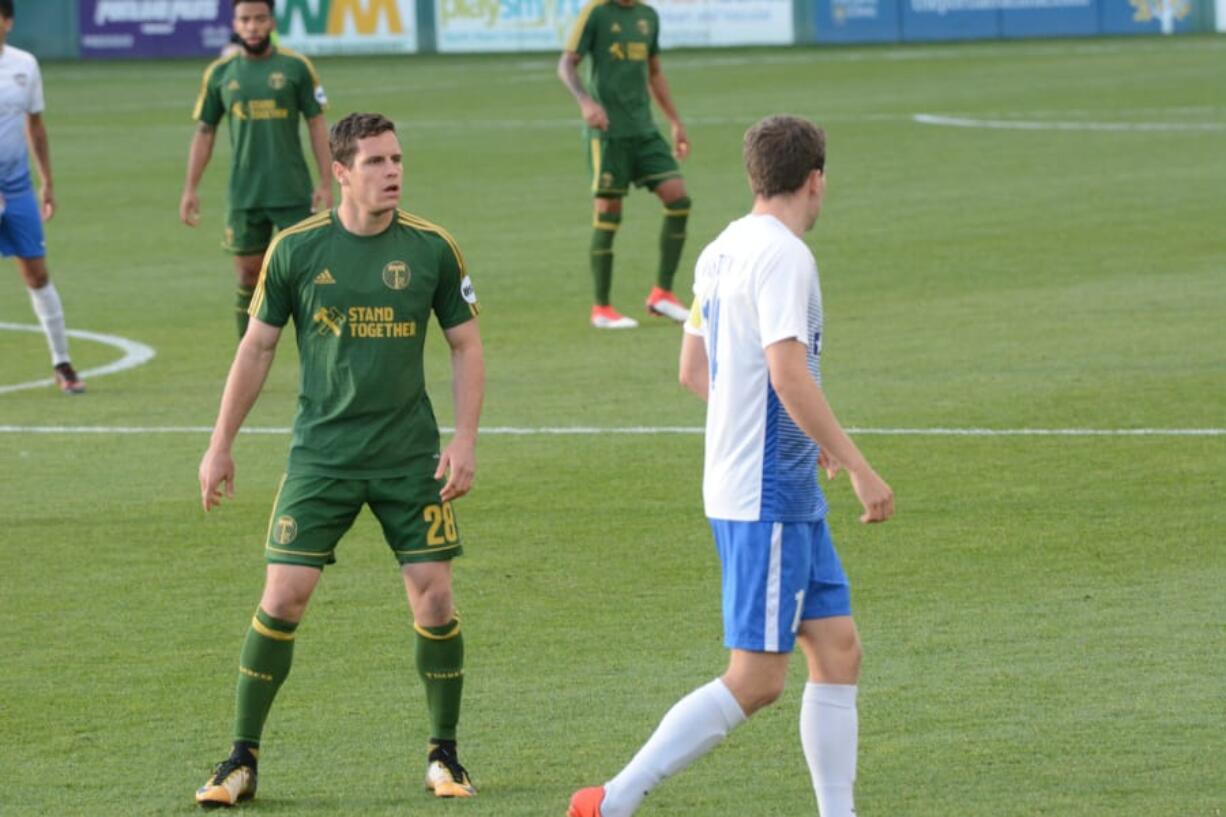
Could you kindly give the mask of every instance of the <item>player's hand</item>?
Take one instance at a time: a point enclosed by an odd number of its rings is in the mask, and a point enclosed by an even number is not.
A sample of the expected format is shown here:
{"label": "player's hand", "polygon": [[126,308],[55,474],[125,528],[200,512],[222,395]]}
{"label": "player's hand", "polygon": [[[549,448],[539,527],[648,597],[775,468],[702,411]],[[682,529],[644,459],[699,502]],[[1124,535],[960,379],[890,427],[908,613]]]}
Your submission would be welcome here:
{"label": "player's hand", "polygon": [[607,130],[609,126],[609,122],[607,114],[603,106],[593,100],[590,99],[580,104],[583,118],[586,124],[593,128],[600,130]]}
{"label": "player's hand", "polygon": [[464,438],[456,438],[442,451],[434,478],[439,479],[447,474],[447,481],[440,493],[440,498],[444,502],[462,497],[471,490],[475,473],[475,441]]}
{"label": "player's hand", "polygon": [[818,463],[819,467],[826,473],[828,480],[833,480],[842,469],[842,465],[833,456],[829,454],[825,448],[819,449],[819,458]]}
{"label": "player's hand", "polygon": [[181,198],[179,209],[179,217],[184,224],[190,227],[195,227],[200,223],[199,210],[199,200],[198,195],[195,191],[185,190]]}
{"label": "player's hand", "polygon": [[41,215],[44,222],[49,221],[53,218],[56,208],[56,204],[52,186],[48,184],[43,184],[41,192],[41,198],[42,202]]}
{"label": "player's hand", "polygon": [[333,193],[331,183],[322,184],[312,192],[312,212],[319,213],[332,208],[333,204]]}
{"label": "player's hand", "polygon": [[224,484],[224,497],[233,498],[234,490],[235,465],[229,451],[216,451],[211,448],[205,453],[200,464],[198,473],[203,507],[206,512],[221,504]]}
{"label": "player's hand", "polygon": [[862,473],[849,472],[853,489],[865,511],[860,518],[861,523],[871,523],[884,522],[894,514],[894,500],[891,488],[870,468],[866,468]]}
{"label": "player's hand", "polygon": [[684,126],[679,121],[672,123],[671,130],[673,145],[673,151],[676,158],[683,161],[687,158],[690,152],[690,143]]}

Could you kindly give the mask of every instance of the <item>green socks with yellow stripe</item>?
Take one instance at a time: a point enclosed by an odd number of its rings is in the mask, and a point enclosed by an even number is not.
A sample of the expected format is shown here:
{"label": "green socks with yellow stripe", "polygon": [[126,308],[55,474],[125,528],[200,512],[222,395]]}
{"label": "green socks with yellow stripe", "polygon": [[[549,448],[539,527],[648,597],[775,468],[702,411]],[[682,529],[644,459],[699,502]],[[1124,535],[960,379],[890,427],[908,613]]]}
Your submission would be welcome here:
{"label": "green socks with yellow stripe", "polygon": [[621,221],[621,213],[607,213],[597,212],[594,219],[590,261],[595,290],[594,295],[596,305],[607,306],[610,302],[610,294],[613,269],[613,242]]}
{"label": "green socks with yellow stripe", "polygon": [[686,238],[686,229],[692,202],[689,197],[682,197],[674,201],[664,204],[664,216],[660,239],[660,262],[658,270],[657,284],[661,289],[671,292]]}
{"label": "green socks with yellow stripe", "polygon": [[248,312],[254,293],[254,288],[240,285],[236,289],[235,315],[238,334],[240,341],[244,335],[249,325],[249,317]]}
{"label": "green socks with yellow stripe", "polygon": [[297,623],[274,618],[261,609],[257,609],[241,652],[236,698],[235,741],[258,747],[265,722],[277,692],[289,673],[292,661],[294,639]]}
{"label": "green socks with yellow stripe", "polygon": [[416,636],[416,666],[425,687],[431,729],[431,739],[455,741],[460,712],[464,672],[464,648],[459,619],[454,618],[448,624],[436,627],[415,626]]}

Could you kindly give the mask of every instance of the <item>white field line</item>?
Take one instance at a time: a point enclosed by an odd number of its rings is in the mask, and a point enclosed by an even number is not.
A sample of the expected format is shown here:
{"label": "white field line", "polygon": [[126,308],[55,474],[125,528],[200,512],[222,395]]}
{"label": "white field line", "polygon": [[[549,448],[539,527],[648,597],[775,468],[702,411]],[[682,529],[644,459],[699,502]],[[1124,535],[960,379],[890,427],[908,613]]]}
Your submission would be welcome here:
{"label": "white field line", "polygon": [[952,127],[1005,130],[1048,131],[1152,132],[1191,132],[1226,131],[1226,123],[1166,122],[1134,122],[1048,121],[1001,119],[981,119],[920,113],[913,115],[913,120],[920,124]]}
{"label": "white field line", "polygon": [[[1226,436],[1226,428],[1131,428],[1109,429],[1077,428],[1030,428],[1008,429],[974,428],[852,428],[846,429],[850,434],[868,436],[973,437],[1209,437]],[[594,427],[580,426],[546,427],[500,427],[481,428],[481,435],[512,436],[591,436],[615,434],[630,435],[701,435],[703,427],[683,426]],[[66,426],[0,425],[0,434],[61,435],[92,434],[131,435],[180,434],[210,434],[213,428],[206,426]],[[292,432],[290,427],[245,427],[240,433],[252,435],[287,435]],[[443,427],[442,433],[451,433],[454,429]]]}
{"label": "white field line", "polygon": [[[157,354],[153,348],[144,344],[121,337],[82,330],[67,330],[66,334],[71,338],[105,344],[121,350],[124,354],[120,359],[111,363],[79,372],[79,376],[86,381],[90,379],[134,368],[147,362]],[[54,385],[54,378],[46,378],[10,385],[0,385],[0,394],[45,387]],[[42,326],[0,322],[0,330],[42,333]]]}

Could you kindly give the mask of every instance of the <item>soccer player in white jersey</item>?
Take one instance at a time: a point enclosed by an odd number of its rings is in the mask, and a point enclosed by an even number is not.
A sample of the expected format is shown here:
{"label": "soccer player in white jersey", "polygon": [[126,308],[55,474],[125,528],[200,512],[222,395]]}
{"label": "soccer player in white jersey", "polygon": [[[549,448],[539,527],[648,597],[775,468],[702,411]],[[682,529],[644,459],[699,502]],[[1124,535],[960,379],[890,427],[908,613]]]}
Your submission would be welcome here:
{"label": "soccer player in white jersey", "polygon": [[[6,44],[14,21],[13,0],[0,0],[0,254],[6,257],[14,256],[29,291],[34,311],[42,326],[50,347],[56,383],[64,393],[80,394],[85,388],[70,362],[63,310],[57,290],[50,281],[45,260],[45,246],[42,222],[51,218],[55,209],[48,139],[42,116],[44,104],[41,76],[37,61],[32,54]],[[40,196],[36,198],[30,176],[28,156],[30,151],[34,153],[42,183]]]}
{"label": "soccer player in white jersey", "polygon": [[826,503],[816,478],[819,462],[830,477],[845,468],[863,508],[862,523],[884,522],[893,514],[893,495],[840,426],[821,390],[819,368],[823,315],[815,259],[801,238],[816,222],[825,192],[825,134],[812,123],[790,116],[771,116],[746,133],[744,153],[754,199],[753,212],[729,225],[703,252],[696,266],[693,308],[682,343],[680,382],[707,402],[704,499],[721,562],[725,643],[731,653],[726,673],[677,702],[628,765],[604,786],[582,789],[571,798],[569,817],[630,817],[654,787],[715,747],[732,729],[782,694],[793,644],[799,642],[807,660],[809,680],[804,689],[800,719],[801,742],[822,817],[854,816],[853,792],[858,734],[856,700],[861,647],[850,609],[848,583],[825,522]]}

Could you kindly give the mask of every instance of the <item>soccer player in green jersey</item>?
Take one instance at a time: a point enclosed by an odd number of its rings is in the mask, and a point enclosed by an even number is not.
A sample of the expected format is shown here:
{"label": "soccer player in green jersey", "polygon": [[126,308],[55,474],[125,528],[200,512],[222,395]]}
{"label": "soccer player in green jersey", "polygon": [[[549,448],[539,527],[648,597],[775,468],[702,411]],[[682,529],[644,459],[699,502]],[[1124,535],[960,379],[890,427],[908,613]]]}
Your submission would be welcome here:
{"label": "soccer player in green jersey", "polygon": [[[392,122],[377,114],[352,114],[336,124],[331,133],[332,171],[341,189],[340,206],[278,233],[269,248],[250,309],[251,323],[235,354],[209,447],[198,470],[205,511],[233,495],[235,467],[230,451],[240,427],[263,386],[283,327],[292,319],[300,358],[300,391],[288,466],[274,505],[265,541],[266,583],[240,655],[233,749],[195,796],[202,805],[231,805],[255,795],[258,754],[263,726],[278,689],[289,674],[296,630],[325,566],[334,563],[337,543],[365,504],[374,512],[401,570],[416,630],[416,665],[425,687],[430,723],[426,784],[438,797],[468,797],[476,793],[455,749],[462,691],[464,644],[453,604],[451,560],[462,553],[453,502],[471,489],[475,467],[474,449],[484,389],[484,359],[477,321],[477,300],[458,246],[445,230],[398,208],[403,178],[402,152]],[[455,434],[440,454],[439,428],[424,384],[423,346],[430,313],[435,314],[452,353]]]}
{"label": "soccer player in green jersey", "polygon": [[[558,76],[579,104],[586,127],[595,207],[590,263],[595,283],[595,300],[590,319],[594,327],[611,329],[634,328],[638,322],[617,312],[610,304],[614,236],[621,222],[622,200],[632,184],[652,190],[664,204],[657,283],[646,300],[647,311],[682,323],[688,316],[688,308],[671,292],[683,247],[691,204],[677,161],[685,159],[691,149],[688,137],[672,100],[659,60],[659,17],[653,8],[636,0],[590,0],[579,16],[558,65]],[[653,122],[650,102],[653,97],[670,122],[673,145],[671,150]],[[586,55],[590,63],[590,91],[579,78],[578,66]]]}
{"label": "soccer player in green jersey", "polygon": [[[190,145],[185,184],[180,203],[180,220],[193,227],[199,223],[199,184],[212,153],[218,124],[227,115],[233,156],[229,190],[229,203],[223,247],[234,256],[237,284],[235,309],[239,338],[247,330],[249,306],[265,252],[274,233],[332,206],[325,93],[314,67],[306,57],[274,44],[274,0],[234,0],[233,26],[243,48],[212,63],[205,72],[193,116],[199,123]],[[319,184],[313,191],[299,136],[299,116],[307,121],[311,148],[319,170]]]}

